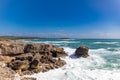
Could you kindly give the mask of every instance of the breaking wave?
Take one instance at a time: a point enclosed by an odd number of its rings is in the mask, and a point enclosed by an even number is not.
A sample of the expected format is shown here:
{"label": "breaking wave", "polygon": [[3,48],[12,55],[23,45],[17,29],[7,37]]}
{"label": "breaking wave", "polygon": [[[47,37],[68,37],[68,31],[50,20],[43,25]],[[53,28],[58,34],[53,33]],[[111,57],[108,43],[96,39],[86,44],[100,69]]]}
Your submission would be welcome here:
{"label": "breaking wave", "polygon": [[[63,58],[67,63],[66,65],[61,68],[48,71],[49,72],[41,73],[41,72],[37,74],[29,75],[30,77],[34,77],[38,79],[36,80],[119,80],[120,78],[119,73],[120,75],[120,70],[115,68],[111,69],[106,68],[105,65],[108,64],[109,64],[104,56],[106,55],[104,54],[111,54],[109,55],[116,53],[114,52],[112,52],[107,49],[102,48],[100,49],[90,49],[89,54],[91,55],[87,58],[77,58],[73,55],[75,51],[75,49],[73,48],[68,47],[64,47],[65,52],[66,51],[69,56],[68,56],[64,58]],[[115,52],[117,53],[117,51]],[[112,66],[114,66],[113,64]],[[117,66],[117,63],[116,64]]]}
{"label": "breaking wave", "polygon": [[120,42],[93,42],[93,44],[118,44]]}

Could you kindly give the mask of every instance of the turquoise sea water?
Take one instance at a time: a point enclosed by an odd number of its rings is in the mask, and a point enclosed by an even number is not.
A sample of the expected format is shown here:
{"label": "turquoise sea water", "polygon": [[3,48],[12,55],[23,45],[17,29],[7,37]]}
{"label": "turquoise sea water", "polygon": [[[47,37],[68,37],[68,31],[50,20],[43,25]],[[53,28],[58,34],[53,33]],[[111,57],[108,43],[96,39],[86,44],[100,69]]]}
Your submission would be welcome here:
{"label": "turquoise sea water", "polygon": [[[92,77],[93,76],[91,75],[88,77],[83,77],[86,76],[88,76],[88,74],[86,73],[84,75],[85,76],[72,76],[76,78],[76,79],[73,80],[116,80],[116,74],[115,76],[114,73],[118,73],[114,71],[119,71],[120,69],[120,39],[38,39],[34,40],[23,40],[26,42],[38,43],[53,44],[57,46],[58,47],[63,47],[64,49],[68,54],[69,55],[67,59],[66,57],[65,59],[68,64],[65,66],[63,67],[65,68],[63,72],[63,74],[61,70],[61,75],[68,73],[69,77],[70,77],[71,74],[73,74],[75,75],[76,73],[81,74],[77,71],[81,70],[85,70],[85,72],[89,72],[94,75],[94,71],[98,70],[97,71],[96,74],[97,74],[96,77]],[[82,58],[78,59],[74,58],[76,56],[71,57],[74,53],[76,48],[80,47],[78,46],[88,46],[90,48],[89,51],[90,57],[89,57],[86,59]],[[108,73],[108,76],[104,78],[99,78],[97,75],[102,74],[104,74],[110,71],[112,72]],[[72,80],[72,78],[64,77],[66,78],[63,78],[63,80]],[[58,78],[52,79],[55,80],[59,80],[60,78],[56,77]],[[69,73],[68,69],[72,70],[69,72],[71,73]],[[91,70],[95,70],[91,72],[90,72]],[[119,79],[117,78],[119,80],[120,80],[120,76]],[[54,70],[53,74],[55,72]],[[47,80],[47,79],[48,78],[44,79]],[[91,77],[90,79],[89,77],[90,77]],[[105,71],[107,72],[104,72]],[[48,73],[49,75],[49,72]],[[102,73],[99,73],[100,72]],[[110,77],[111,76],[113,77]]]}

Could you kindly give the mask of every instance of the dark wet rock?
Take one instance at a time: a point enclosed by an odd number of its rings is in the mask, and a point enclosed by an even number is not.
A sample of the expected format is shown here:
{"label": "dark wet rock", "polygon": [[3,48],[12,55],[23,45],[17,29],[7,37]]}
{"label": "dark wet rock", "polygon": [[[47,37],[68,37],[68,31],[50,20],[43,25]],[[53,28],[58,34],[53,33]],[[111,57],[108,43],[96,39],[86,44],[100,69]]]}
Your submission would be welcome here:
{"label": "dark wet rock", "polygon": [[21,75],[26,74],[31,74],[41,72],[45,72],[55,68],[58,68],[63,66],[67,63],[65,61],[60,59],[61,58],[55,59],[54,59],[51,57],[46,55],[42,55],[38,53],[25,53],[27,54],[23,54],[18,56],[17,55],[15,59],[8,63],[8,67],[9,67]]}
{"label": "dark wet rock", "polygon": [[55,57],[63,57],[68,55],[65,53],[63,48],[53,48],[55,49],[51,50],[52,56]]}
{"label": "dark wet rock", "polygon": [[14,70],[19,70],[24,71],[28,69],[29,67],[29,62],[28,61],[24,61],[16,60],[8,64],[8,67],[10,67]]}
{"label": "dark wet rock", "polygon": [[33,69],[37,69],[40,65],[41,64],[39,60],[40,59],[34,59],[30,64],[30,68]]}
{"label": "dark wet rock", "polygon": [[33,54],[31,53],[26,53],[16,56],[15,57],[16,60],[21,60],[21,61],[25,60],[32,61],[33,59]]}
{"label": "dark wet rock", "polygon": [[75,54],[75,56],[80,57],[84,57],[85,58],[89,56],[88,52],[89,48],[86,46],[80,46],[80,47],[76,49]]}

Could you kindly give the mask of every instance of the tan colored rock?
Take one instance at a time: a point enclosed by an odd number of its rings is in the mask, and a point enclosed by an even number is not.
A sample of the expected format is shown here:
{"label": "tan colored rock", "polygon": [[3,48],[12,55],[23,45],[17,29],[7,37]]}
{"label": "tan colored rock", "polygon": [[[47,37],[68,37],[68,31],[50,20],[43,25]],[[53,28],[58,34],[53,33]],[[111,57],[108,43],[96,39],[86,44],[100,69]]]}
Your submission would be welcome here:
{"label": "tan colored rock", "polygon": [[[0,40],[0,47],[2,54],[6,56],[6,57],[0,56],[1,57],[0,59],[3,60],[4,60],[8,58],[9,61],[7,64],[8,67],[15,71],[19,74],[22,75],[27,74],[31,74],[41,72],[39,71],[45,72],[52,69],[61,67],[65,65],[66,63],[66,62],[60,59],[56,59],[59,57],[67,56],[67,54],[65,53],[63,48],[58,48],[51,44],[43,44],[31,43],[15,42],[5,41],[1,42]],[[14,57],[14,59],[10,60],[9,58],[12,58],[10,57]],[[53,57],[58,57],[54,59]]]}
{"label": "tan colored rock", "polygon": [[12,54],[25,53],[23,52],[24,50],[24,46],[27,44],[22,42],[18,42],[4,41],[0,41],[0,44],[1,54]]}
{"label": "tan colored rock", "polygon": [[29,67],[29,62],[24,60],[25,61],[16,60],[8,64],[8,67],[10,67],[14,70],[20,70],[24,71],[28,69]]}
{"label": "tan colored rock", "polygon": [[0,63],[0,67],[5,67],[7,65],[5,63],[1,62]]}
{"label": "tan colored rock", "polygon": [[27,53],[40,53],[45,52],[43,53],[48,52],[50,51],[50,50],[54,48],[55,47],[51,44],[39,44],[33,43],[31,44],[27,44],[25,47],[24,52]]}
{"label": "tan colored rock", "polygon": [[13,54],[28,53],[39,53],[44,55],[48,55],[54,57],[60,57],[67,56],[67,54],[65,53],[63,48],[58,48],[51,44],[43,44],[31,43],[27,43],[15,41],[16,42],[10,41],[0,41],[0,54],[9,54],[13,55]]}
{"label": "tan colored rock", "polygon": [[11,61],[11,60],[15,58],[13,57],[8,56],[0,55],[0,61],[7,63]]}
{"label": "tan colored rock", "polygon": [[14,80],[14,78],[16,73],[12,70],[10,68],[3,66],[5,67],[1,67],[0,65],[0,80]]}

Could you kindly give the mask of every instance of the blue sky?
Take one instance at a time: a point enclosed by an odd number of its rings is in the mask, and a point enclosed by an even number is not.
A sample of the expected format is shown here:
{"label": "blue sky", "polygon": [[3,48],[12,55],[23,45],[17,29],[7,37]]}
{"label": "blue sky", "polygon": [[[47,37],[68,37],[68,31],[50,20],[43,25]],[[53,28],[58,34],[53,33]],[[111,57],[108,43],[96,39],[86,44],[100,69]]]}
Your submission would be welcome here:
{"label": "blue sky", "polygon": [[62,37],[81,38],[120,38],[120,0],[0,0],[0,35],[9,35],[26,36],[30,36],[49,37]]}

